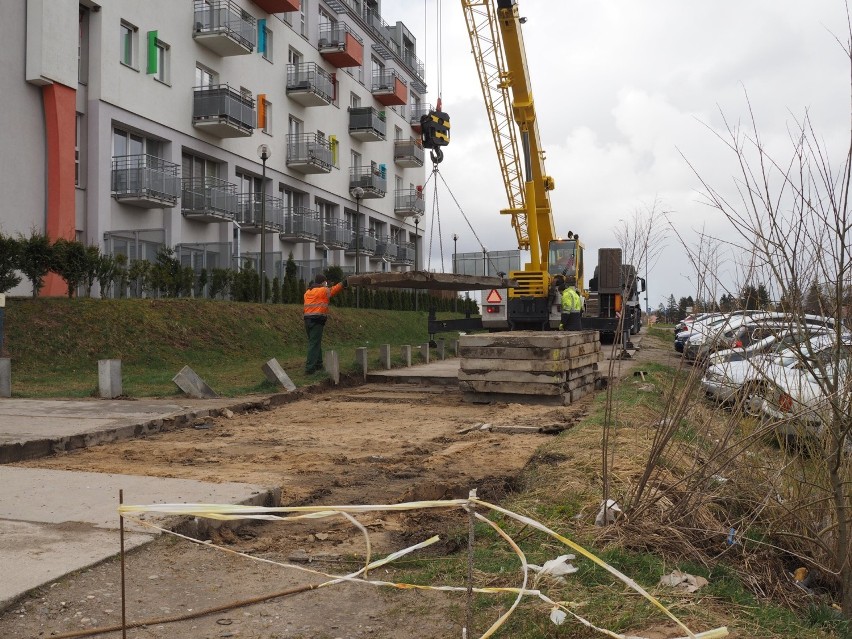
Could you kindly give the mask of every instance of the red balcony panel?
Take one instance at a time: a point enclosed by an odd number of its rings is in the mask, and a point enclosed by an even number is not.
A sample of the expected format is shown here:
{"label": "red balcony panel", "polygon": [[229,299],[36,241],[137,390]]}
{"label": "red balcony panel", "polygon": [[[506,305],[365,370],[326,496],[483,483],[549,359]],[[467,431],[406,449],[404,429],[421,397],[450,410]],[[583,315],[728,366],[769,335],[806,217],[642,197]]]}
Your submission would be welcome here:
{"label": "red balcony panel", "polygon": [[398,78],[394,78],[393,88],[393,92],[378,92],[374,93],[374,96],[377,101],[383,105],[388,106],[401,106],[407,104],[408,96],[407,86]]}
{"label": "red balcony panel", "polygon": [[321,50],[321,54],[323,58],[338,68],[361,66],[363,62],[363,55],[364,51],[363,44],[356,39],[351,33],[345,33],[345,43],[342,49],[328,50]]}
{"label": "red balcony panel", "polygon": [[268,13],[296,12],[300,10],[301,0],[252,0],[256,5]]}

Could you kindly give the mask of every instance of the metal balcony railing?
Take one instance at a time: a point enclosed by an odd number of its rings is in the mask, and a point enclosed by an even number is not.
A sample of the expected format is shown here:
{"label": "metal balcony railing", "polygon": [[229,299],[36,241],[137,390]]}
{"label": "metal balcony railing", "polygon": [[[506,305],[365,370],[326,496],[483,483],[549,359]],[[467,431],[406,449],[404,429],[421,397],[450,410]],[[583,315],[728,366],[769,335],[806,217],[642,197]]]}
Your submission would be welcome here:
{"label": "metal balcony railing", "polygon": [[428,114],[434,107],[430,104],[424,104],[420,104],[411,106],[409,122],[413,126],[419,128],[422,116]]}
{"label": "metal balcony railing", "polygon": [[346,253],[353,254],[357,252],[366,255],[372,255],[375,253],[378,240],[367,232],[360,231],[358,236],[360,239],[356,249],[356,236],[354,230],[350,230],[350,239],[346,249]]}
{"label": "metal balcony railing", "polygon": [[194,0],[194,33],[198,35],[219,34],[225,35],[250,51],[255,48],[257,41],[257,31],[255,18],[240,8],[238,4],[232,0]]}
{"label": "metal balcony railing", "polygon": [[374,93],[384,91],[395,91],[396,87],[396,81],[399,81],[403,86],[407,86],[407,81],[394,69],[375,69],[372,75],[372,80],[371,91]]}
{"label": "metal balcony railing", "polygon": [[302,91],[315,93],[328,103],[336,102],[336,83],[332,75],[314,62],[287,65],[287,79],[286,89],[287,93]]}
{"label": "metal balcony railing", "polygon": [[323,222],[321,239],[322,243],[331,249],[341,249],[347,246],[350,239],[350,230],[346,226],[343,220],[332,219],[328,219]]}
{"label": "metal balcony railing", "polygon": [[375,256],[392,260],[396,258],[398,254],[399,245],[391,236],[386,236],[377,239],[377,243],[376,247]]}
{"label": "metal balcony railing", "polygon": [[363,198],[372,198],[383,197],[387,192],[387,181],[386,174],[378,167],[374,168],[370,166],[355,166],[350,169],[349,191],[358,186],[364,190]]}
{"label": "metal balcony railing", "polygon": [[194,87],[193,112],[193,124],[202,125],[208,122],[216,122],[223,123],[251,134],[256,126],[256,119],[255,102],[253,98],[233,89],[228,84]]}
{"label": "metal balcony railing", "polygon": [[385,111],[379,111],[372,107],[349,107],[349,133],[368,132],[374,133],[379,139],[385,139],[387,125]]}
{"label": "metal balcony railing", "polygon": [[414,188],[415,189],[403,189],[394,191],[394,213],[405,213],[409,215],[421,214],[425,212],[425,202],[422,190]]}
{"label": "metal balcony railing", "polygon": [[333,151],[329,140],[314,133],[287,135],[287,164],[307,164],[314,165],[325,172],[329,172],[334,165]]}
{"label": "metal balcony railing", "polygon": [[363,45],[363,39],[349,27],[346,23],[338,21],[338,22],[320,25],[318,47],[319,51],[322,52],[330,49],[337,50],[342,49],[346,44],[347,34],[351,35],[355,40]]}
{"label": "metal balcony railing", "polygon": [[406,264],[410,265],[414,263],[415,255],[415,248],[413,243],[402,243],[399,244],[395,263],[402,264]]}
{"label": "metal balcony railing", "polygon": [[394,159],[397,163],[409,166],[423,166],[425,154],[422,144],[419,140],[396,140],[394,143]]}
{"label": "metal balcony railing", "polygon": [[424,79],[425,68],[424,63],[411,51],[405,49],[402,53],[401,57],[404,64],[415,76],[421,79]]}
{"label": "metal balcony railing", "polygon": [[181,198],[182,212],[184,216],[205,221],[228,221],[234,219],[238,211],[236,185],[227,182],[214,177],[200,177],[196,178],[183,178]]}
{"label": "metal balcony railing", "polygon": [[322,231],[322,225],[318,211],[298,206],[284,210],[283,221],[281,232],[281,238],[296,241],[314,241],[320,238]]}
{"label": "metal balcony railing", "polygon": [[180,193],[179,165],[148,154],[115,156],[112,163],[111,184],[111,195],[118,200],[127,200],[143,202],[147,201],[162,206],[174,206]]}
{"label": "metal balcony railing", "polygon": [[262,194],[257,192],[238,194],[237,199],[238,207],[235,219],[244,231],[250,232],[254,231],[261,232],[263,228],[267,232],[280,232],[282,227],[284,207],[282,198],[266,196],[264,205],[264,198]]}

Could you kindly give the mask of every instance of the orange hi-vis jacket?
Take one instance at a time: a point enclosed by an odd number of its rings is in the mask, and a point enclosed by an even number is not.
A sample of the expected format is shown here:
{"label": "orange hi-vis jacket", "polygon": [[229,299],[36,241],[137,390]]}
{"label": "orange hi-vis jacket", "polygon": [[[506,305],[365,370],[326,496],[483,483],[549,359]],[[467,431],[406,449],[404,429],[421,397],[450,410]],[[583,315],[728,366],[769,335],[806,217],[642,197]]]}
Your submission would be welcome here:
{"label": "orange hi-vis jacket", "polygon": [[327,317],[330,299],[343,290],[343,283],[338,283],[331,287],[323,285],[316,286],[307,290],[304,295],[304,318],[315,317]]}

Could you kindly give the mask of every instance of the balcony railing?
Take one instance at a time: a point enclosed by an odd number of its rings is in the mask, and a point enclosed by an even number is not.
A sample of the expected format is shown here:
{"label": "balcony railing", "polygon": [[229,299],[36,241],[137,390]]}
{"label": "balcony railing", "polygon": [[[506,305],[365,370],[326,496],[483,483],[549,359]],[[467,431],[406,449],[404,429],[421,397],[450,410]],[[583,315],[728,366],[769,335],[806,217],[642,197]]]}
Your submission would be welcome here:
{"label": "balcony railing", "polygon": [[286,93],[293,100],[305,106],[324,106],[337,102],[337,83],[335,78],[329,73],[313,62],[297,64],[287,64],[287,74]]}
{"label": "balcony railing", "polygon": [[193,125],[197,128],[205,130],[221,138],[236,137],[246,137],[252,135],[256,125],[255,101],[251,96],[245,95],[231,88],[226,84],[195,87],[193,99]]}
{"label": "balcony railing", "polygon": [[402,53],[401,57],[405,65],[416,77],[421,79],[424,78],[425,68],[424,63],[411,51],[405,49]]}
{"label": "balcony railing", "polygon": [[421,122],[421,118],[434,108],[430,104],[420,104],[411,106],[409,122],[414,130],[419,133],[422,131]]}
{"label": "balcony railing", "polygon": [[397,216],[404,217],[409,217],[413,215],[423,214],[425,210],[425,202],[422,189],[413,188],[415,189],[403,189],[394,191],[394,212]]}
{"label": "balcony railing", "polygon": [[193,38],[201,44],[221,56],[250,54],[256,46],[257,31],[255,18],[243,10],[232,0],[216,0],[212,2],[204,0],[194,0],[194,25]]}
{"label": "balcony railing", "polygon": [[391,262],[395,264],[410,265],[414,265],[415,253],[415,248],[413,243],[399,243],[396,258],[391,257]]}
{"label": "balcony railing", "polygon": [[152,155],[143,154],[139,155],[118,156],[113,158],[111,178],[111,194],[118,201],[143,208],[155,208],[174,207],[180,194],[179,166]]}
{"label": "balcony railing", "polygon": [[338,68],[360,66],[363,62],[364,47],[362,38],[358,35],[344,22],[321,24],[319,34],[318,49],[322,57]]}
{"label": "balcony railing", "polygon": [[346,226],[343,220],[332,219],[328,219],[323,222],[322,228],[321,243],[331,250],[347,248],[350,238],[350,230]]}
{"label": "balcony railing", "polygon": [[182,213],[186,218],[206,222],[221,222],[234,220],[238,211],[236,185],[211,177],[199,177],[197,178],[183,178],[181,198]]}
{"label": "balcony railing", "polygon": [[349,132],[351,137],[367,142],[372,141],[381,141],[386,139],[386,113],[383,111],[379,111],[372,107],[349,107]]}
{"label": "balcony railing", "polygon": [[407,83],[395,69],[375,69],[373,73],[371,87],[371,92],[377,101],[386,106],[401,106],[406,104],[408,98]]}
{"label": "balcony railing", "polygon": [[380,258],[391,261],[397,258],[399,246],[395,240],[389,236],[384,236],[386,237],[377,238],[376,250],[374,254],[374,258]]}
{"label": "balcony railing", "polygon": [[294,207],[284,210],[283,223],[280,235],[281,240],[293,242],[309,242],[316,241],[320,238],[322,231],[322,223],[318,212],[304,207]]}
{"label": "balcony railing", "polygon": [[[346,255],[352,255],[357,254],[369,256],[375,254],[377,243],[377,239],[368,233],[361,230],[357,239],[354,230],[350,230],[350,239],[345,250]],[[359,238],[359,243],[355,241]]]}
{"label": "balcony railing", "polygon": [[238,210],[235,218],[242,232],[255,233],[261,233],[264,228],[266,232],[281,232],[284,208],[282,198],[265,196],[265,207],[262,194],[257,192],[238,194]]}
{"label": "balcony railing", "polygon": [[313,133],[307,133],[287,136],[287,157],[286,162],[287,166],[306,174],[313,173],[329,173],[334,165],[334,155],[330,141]]}
{"label": "balcony railing", "polygon": [[424,151],[422,144],[419,140],[396,140],[394,143],[394,161],[399,166],[407,168],[415,168],[424,166]]}
{"label": "balcony railing", "polygon": [[362,197],[365,199],[384,197],[387,192],[387,183],[386,172],[379,166],[375,167],[369,166],[353,166],[350,170],[349,190],[360,187],[364,192]]}

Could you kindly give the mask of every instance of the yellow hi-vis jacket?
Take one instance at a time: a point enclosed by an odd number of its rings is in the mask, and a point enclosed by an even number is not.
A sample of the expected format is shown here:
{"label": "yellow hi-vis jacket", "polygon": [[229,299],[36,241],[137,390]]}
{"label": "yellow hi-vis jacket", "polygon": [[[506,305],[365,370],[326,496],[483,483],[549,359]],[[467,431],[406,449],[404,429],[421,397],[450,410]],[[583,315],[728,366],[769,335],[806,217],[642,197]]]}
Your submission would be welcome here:
{"label": "yellow hi-vis jacket", "polygon": [[315,317],[327,317],[330,299],[344,289],[342,282],[330,287],[323,285],[319,285],[307,290],[304,295],[304,318]]}
{"label": "yellow hi-vis jacket", "polygon": [[582,308],[582,302],[579,293],[572,287],[567,287],[562,294],[562,312],[564,313],[581,312]]}

